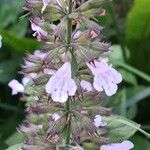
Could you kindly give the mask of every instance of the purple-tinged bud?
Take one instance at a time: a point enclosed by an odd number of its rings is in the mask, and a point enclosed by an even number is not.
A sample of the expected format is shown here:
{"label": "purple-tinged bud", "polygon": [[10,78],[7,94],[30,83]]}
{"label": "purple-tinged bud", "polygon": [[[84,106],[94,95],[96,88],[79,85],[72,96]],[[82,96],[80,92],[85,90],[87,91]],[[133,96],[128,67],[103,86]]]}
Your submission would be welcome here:
{"label": "purple-tinged bud", "polygon": [[43,5],[41,0],[35,0],[37,1],[33,0],[26,0],[25,6],[23,8],[28,11],[32,10],[36,9],[35,10],[43,7],[41,6]]}
{"label": "purple-tinged bud", "polygon": [[19,127],[18,131],[22,132],[26,134],[36,134],[41,128],[42,130],[42,126],[40,125],[36,125],[26,122],[24,123]]}
{"label": "purple-tinged bud", "polygon": [[82,24],[83,24],[89,29],[95,31],[96,34],[99,35],[100,35],[100,33],[103,28],[103,27],[100,26],[100,25],[93,21],[86,18],[82,17],[81,22],[82,20]]}

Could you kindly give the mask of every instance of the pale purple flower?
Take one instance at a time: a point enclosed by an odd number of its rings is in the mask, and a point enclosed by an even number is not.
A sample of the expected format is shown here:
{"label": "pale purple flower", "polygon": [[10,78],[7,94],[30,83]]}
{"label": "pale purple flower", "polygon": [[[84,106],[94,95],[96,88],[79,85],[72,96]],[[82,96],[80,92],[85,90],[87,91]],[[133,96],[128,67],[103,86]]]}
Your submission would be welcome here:
{"label": "pale purple flower", "polygon": [[43,36],[44,37],[47,37],[48,33],[42,29],[42,28],[38,26],[34,23],[31,21],[31,27],[33,31],[34,31],[36,32],[32,35],[35,36],[37,36],[37,39],[41,40]]}
{"label": "pale purple flower", "polygon": [[23,93],[24,91],[24,86],[16,80],[11,80],[8,84],[8,85],[12,90],[12,95],[15,95],[19,93]]}
{"label": "pale purple flower", "polygon": [[50,2],[52,0],[42,0],[43,2],[43,6],[41,12],[42,13],[43,13]]}
{"label": "pale purple flower", "polygon": [[74,39],[78,39],[81,35],[83,33],[79,30],[77,31],[76,31],[73,37]]}
{"label": "pale purple flower", "polygon": [[62,62],[68,62],[70,59],[70,54],[69,54],[65,52],[65,53],[60,54],[60,59],[61,57]]}
{"label": "pale purple flower", "polygon": [[24,77],[22,80],[23,85],[25,86],[29,83],[31,79],[27,77]]}
{"label": "pale purple flower", "polygon": [[100,148],[100,150],[129,150],[133,149],[134,145],[133,143],[127,140],[125,141],[124,141],[121,143],[114,143],[107,145],[102,145]]}
{"label": "pale purple flower", "polygon": [[0,34],[0,49],[2,46],[2,36]]}
{"label": "pale purple flower", "polygon": [[107,96],[111,96],[115,94],[118,88],[117,84],[118,84],[122,81],[122,77],[120,73],[119,73],[113,68],[112,67],[112,66],[107,64],[107,60],[105,59],[101,59],[100,61],[94,60],[94,62],[92,63],[87,63],[87,65],[91,71],[94,76],[94,79],[93,86],[98,92],[102,92],[104,90]]}
{"label": "pale purple flower", "polygon": [[52,116],[52,119],[55,121],[59,120],[61,118],[59,114],[58,113],[54,113]]}
{"label": "pale purple flower", "polygon": [[43,60],[45,58],[46,54],[46,53],[41,52],[40,50],[36,50],[34,53],[35,56],[38,57]]}
{"label": "pale purple flower", "polygon": [[94,121],[95,122],[93,122],[96,127],[103,127],[107,125],[107,123],[103,122],[102,117],[100,115],[96,115]]}
{"label": "pale purple flower", "polygon": [[52,101],[63,103],[67,101],[69,95],[70,96],[74,96],[76,91],[77,87],[74,80],[71,77],[71,66],[70,62],[66,62],[62,67],[58,69],[54,75],[49,79],[48,83],[47,83],[45,88],[47,93],[50,94],[52,99],[54,100]]}
{"label": "pale purple flower", "polygon": [[37,75],[36,73],[32,73],[28,74],[28,76],[24,77],[23,76],[22,82],[23,86],[25,86],[32,80],[30,79],[34,79]]}
{"label": "pale purple flower", "polygon": [[81,86],[84,90],[89,92],[92,91],[93,87],[92,89],[92,84],[90,82],[83,80],[81,80],[80,84]]}

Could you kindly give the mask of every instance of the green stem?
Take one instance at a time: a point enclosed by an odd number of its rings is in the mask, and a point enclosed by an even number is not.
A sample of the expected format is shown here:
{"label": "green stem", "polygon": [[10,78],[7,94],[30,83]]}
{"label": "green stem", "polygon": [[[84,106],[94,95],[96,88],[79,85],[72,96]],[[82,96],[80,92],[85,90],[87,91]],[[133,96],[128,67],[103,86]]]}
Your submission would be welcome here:
{"label": "green stem", "polygon": [[[67,119],[69,119],[66,126],[66,145],[69,145],[70,144],[71,128],[70,111],[69,113],[70,107],[70,103],[69,98],[66,103],[66,109],[67,115]],[[71,42],[72,38],[71,40],[72,32],[72,19],[71,19],[68,17],[67,24],[67,31],[66,44],[66,48],[67,52],[69,50],[71,50],[70,47]],[[72,13],[72,0],[68,0],[68,15]]]}
{"label": "green stem", "polygon": [[[66,39],[67,37],[66,41],[67,45],[67,50],[69,50],[71,42],[72,30],[72,19],[71,19],[68,17],[67,24],[67,36]],[[68,15],[69,17],[69,14],[73,13],[72,12],[72,0],[68,0]]]}
{"label": "green stem", "polygon": [[110,14],[112,18],[114,25],[115,28],[118,36],[118,40],[121,46],[121,47],[123,54],[124,62],[128,61],[127,60],[126,48],[124,43],[124,39],[121,32],[119,27],[118,24],[114,11],[113,4],[109,4],[109,8]]}
{"label": "green stem", "polygon": [[70,140],[71,130],[70,132],[71,128],[71,117],[68,115],[70,115],[69,111],[70,107],[70,102],[68,98],[68,102],[67,100],[66,104],[67,118],[68,123],[67,121],[66,132],[66,145],[69,145],[70,144]]}

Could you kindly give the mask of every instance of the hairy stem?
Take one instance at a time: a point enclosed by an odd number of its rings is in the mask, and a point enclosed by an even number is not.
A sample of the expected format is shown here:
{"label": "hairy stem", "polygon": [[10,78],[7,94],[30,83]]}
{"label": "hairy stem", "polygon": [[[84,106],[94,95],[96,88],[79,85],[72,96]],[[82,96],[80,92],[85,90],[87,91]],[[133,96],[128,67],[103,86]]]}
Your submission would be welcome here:
{"label": "hairy stem", "polygon": [[[67,119],[68,123],[67,121],[66,132],[66,145],[69,145],[70,144],[71,128],[70,111],[69,113],[70,107],[70,101],[68,98],[68,101],[66,103]],[[67,25],[67,31],[66,44],[66,48],[67,52],[69,50],[71,50],[70,47],[71,42],[72,30],[72,18],[71,20],[68,16]],[[72,0],[68,0],[68,15],[69,17],[69,13],[70,15],[72,11]]]}
{"label": "hairy stem", "polygon": [[[70,48],[71,41],[72,29],[72,19],[71,19],[68,17],[67,24],[67,38],[66,36],[67,50],[71,49]],[[72,0],[68,0],[68,15],[69,17],[69,14],[73,13],[72,12]]]}

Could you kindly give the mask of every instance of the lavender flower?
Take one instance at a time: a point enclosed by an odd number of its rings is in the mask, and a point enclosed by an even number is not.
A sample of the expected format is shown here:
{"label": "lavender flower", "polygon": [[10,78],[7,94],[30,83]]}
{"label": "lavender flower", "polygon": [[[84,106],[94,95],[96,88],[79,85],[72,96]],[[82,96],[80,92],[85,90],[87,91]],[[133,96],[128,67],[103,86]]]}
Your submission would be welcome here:
{"label": "lavender flower", "polygon": [[32,35],[36,37],[37,37],[38,40],[41,41],[43,37],[47,37],[47,32],[42,29],[42,28],[38,26],[33,22],[31,20],[31,27],[33,31],[34,31],[36,32]]}
{"label": "lavender flower", "polygon": [[92,91],[93,88],[91,83],[87,81],[83,80],[82,79],[80,83],[81,85],[81,86],[84,90],[89,92]]}
{"label": "lavender flower", "polygon": [[131,150],[134,146],[132,142],[128,141],[124,141],[121,143],[115,143],[107,145],[102,145],[100,148],[100,150]]}
{"label": "lavender flower", "polygon": [[41,52],[40,50],[36,50],[34,53],[34,56],[39,57],[37,58],[44,59],[46,57],[46,53]]}
{"label": "lavender flower", "polygon": [[102,117],[100,115],[96,115],[94,121],[95,126],[98,127],[102,127],[107,125],[108,124],[102,121]]}
{"label": "lavender flower", "polygon": [[117,85],[119,83],[122,81],[122,77],[120,73],[118,73],[114,68],[113,69],[111,65],[108,65],[106,59],[101,59],[100,61],[94,60],[93,64],[91,63],[86,63],[89,68],[94,76],[94,80],[93,85],[95,89],[99,92],[102,92],[104,90],[107,95],[107,96],[111,96],[115,94],[118,88]]}
{"label": "lavender flower", "polygon": [[22,82],[23,86],[25,86],[33,79],[38,75],[35,73],[31,73],[29,74],[28,75],[28,76],[23,77]]}
{"label": "lavender flower", "polygon": [[16,80],[13,80],[9,82],[8,85],[12,90],[12,95],[15,95],[19,93],[23,93],[24,91],[24,86]]}
{"label": "lavender flower", "polygon": [[67,101],[69,95],[70,96],[74,96],[76,91],[77,87],[75,84],[75,82],[71,77],[71,64],[68,62],[66,62],[62,67],[58,69],[58,70],[50,79],[46,85],[46,87],[45,88],[47,93],[51,95],[51,98],[54,100],[52,101],[63,103]]}
{"label": "lavender flower", "polygon": [[58,113],[54,113],[52,116],[52,119],[55,121],[59,120],[61,118],[59,114]]}

